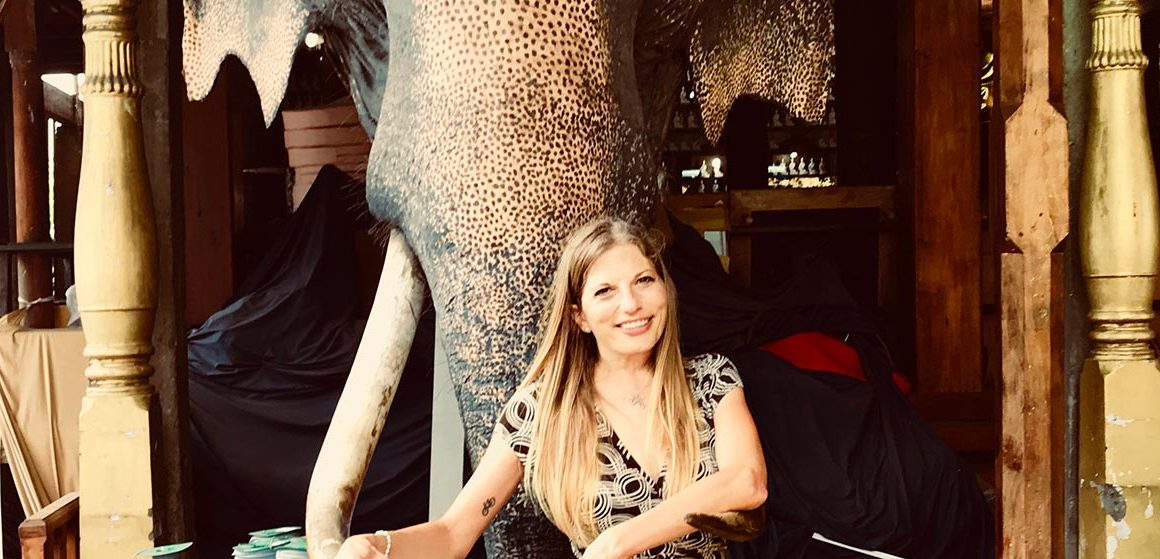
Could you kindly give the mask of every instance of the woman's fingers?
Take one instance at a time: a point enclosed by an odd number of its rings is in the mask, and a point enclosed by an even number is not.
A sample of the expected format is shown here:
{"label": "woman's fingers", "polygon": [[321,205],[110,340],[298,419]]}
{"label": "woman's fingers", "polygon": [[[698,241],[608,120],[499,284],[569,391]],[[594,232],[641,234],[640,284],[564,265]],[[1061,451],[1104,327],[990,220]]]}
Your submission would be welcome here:
{"label": "woman's fingers", "polygon": [[345,540],[334,559],[382,559],[385,557],[380,549],[373,545],[371,538],[367,535],[356,535]]}

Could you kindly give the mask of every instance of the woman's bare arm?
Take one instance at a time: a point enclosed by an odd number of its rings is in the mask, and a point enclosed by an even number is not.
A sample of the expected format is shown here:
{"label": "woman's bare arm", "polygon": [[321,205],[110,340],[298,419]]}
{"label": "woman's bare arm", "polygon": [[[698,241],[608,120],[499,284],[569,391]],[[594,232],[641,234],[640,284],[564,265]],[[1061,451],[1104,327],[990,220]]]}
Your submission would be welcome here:
{"label": "woman's bare arm", "polygon": [[[440,519],[390,532],[391,540],[390,559],[456,559],[465,557],[484,530],[506,504],[520,483],[523,473],[522,464],[498,431],[493,437],[478,467],[445,514]],[[348,537],[336,559],[381,559],[387,545],[387,537],[371,534]]]}

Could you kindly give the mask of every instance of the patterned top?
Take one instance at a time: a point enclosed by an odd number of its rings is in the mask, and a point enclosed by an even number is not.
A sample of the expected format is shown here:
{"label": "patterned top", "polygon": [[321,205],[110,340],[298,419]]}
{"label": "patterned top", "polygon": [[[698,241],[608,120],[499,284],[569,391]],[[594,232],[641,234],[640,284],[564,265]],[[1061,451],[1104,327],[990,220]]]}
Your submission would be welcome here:
{"label": "patterned top", "polygon": [[[595,507],[596,527],[599,532],[626,521],[654,507],[661,502],[666,474],[663,468],[659,478],[653,482],[622,444],[601,413],[597,413],[599,471],[600,479],[597,490]],[[699,480],[719,470],[714,451],[715,437],[714,416],[718,403],[733,389],[741,386],[741,381],[733,364],[724,355],[706,354],[687,360],[686,373],[695,402],[700,412],[697,418],[700,457],[695,478]],[[525,463],[531,440],[536,407],[536,384],[516,392],[503,409],[496,428],[502,431],[521,462]],[[635,557],[650,559],[723,559],[728,556],[724,540],[696,531],[682,538],[654,548]],[[574,542],[572,548],[577,557],[583,556],[581,551]]]}

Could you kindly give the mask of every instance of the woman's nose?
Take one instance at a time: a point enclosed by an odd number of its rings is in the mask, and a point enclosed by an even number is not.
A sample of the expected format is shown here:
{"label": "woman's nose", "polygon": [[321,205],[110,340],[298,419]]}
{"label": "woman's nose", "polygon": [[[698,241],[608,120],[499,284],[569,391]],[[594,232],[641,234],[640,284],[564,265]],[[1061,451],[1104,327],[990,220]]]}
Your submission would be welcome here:
{"label": "woman's nose", "polygon": [[622,290],[623,295],[621,303],[622,311],[627,312],[638,310],[641,306],[639,294],[638,294],[632,289]]}

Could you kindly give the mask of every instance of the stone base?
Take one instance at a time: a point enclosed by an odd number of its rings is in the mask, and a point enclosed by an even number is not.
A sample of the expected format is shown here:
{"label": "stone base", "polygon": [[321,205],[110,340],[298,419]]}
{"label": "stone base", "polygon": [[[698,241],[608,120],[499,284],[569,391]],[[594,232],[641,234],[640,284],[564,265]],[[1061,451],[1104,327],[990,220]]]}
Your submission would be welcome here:
{"label": "stone base", "polygon": [[151,464],[151,433],[149,411],[153,393],[102,393],[86,395],[82,403],[79,429],[81,466],[79,478],[80,490],[80,556],[85,557],[131,558],[139,551],[153,547],[153,490]]}
{"label": "stone base", "polygon": [[1160,501],[1160,364],[1156,360],[1140,361],[1103,361],[1087,360],[1082,373],[1080,392],[1080,533],[1079,537],[1080,557],[1084,559],[1140,559],[1157,557],[1160,549],[1160,515],[1156,514]]}

